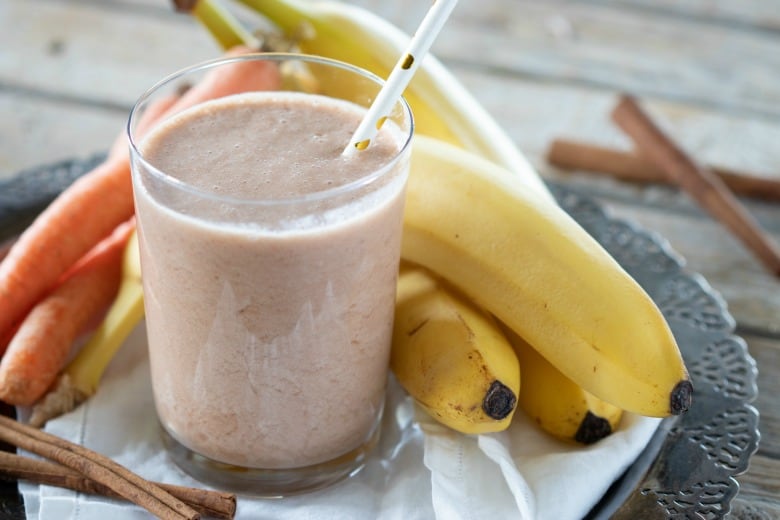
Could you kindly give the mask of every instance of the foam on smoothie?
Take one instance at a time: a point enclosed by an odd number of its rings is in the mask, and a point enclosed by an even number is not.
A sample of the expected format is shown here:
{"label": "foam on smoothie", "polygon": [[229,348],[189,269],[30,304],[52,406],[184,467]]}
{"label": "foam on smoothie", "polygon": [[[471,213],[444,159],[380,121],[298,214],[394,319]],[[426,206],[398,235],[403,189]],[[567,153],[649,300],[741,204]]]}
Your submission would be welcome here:
{"label": "foam on smoothie", "polygon": [[[364,108],[342,100],[293,92],[253,92],[210,101],[165,121],[141,146],[143,155],[160,171],[196,190],[227,199],[238,199],[273,211],[274,206],[284,206],[288,213],[277,223],[275,231],[285,230],[309,232],[314,226],[338,223],[388,199],[387,193],[376,189],[354,189],[355,184],[388,183],[381,178],[384,170],[393,166],[392,159],[398,152],[403,135],[391,121],[370,147],[350,158],[341,153],[364,113]],[[236,222],[225,218],[224,225],[265,229],[269,219],[258,213],[258,218]],[[211,211],[198,211],[199,215],[219,218],[219,204],[214,204]],[[398,190],[398,182],[386,188],[394,192]],[[221,171],[217,181],[214,171]],[[341,190],[345,195],[332,196]],[[230,125],[223,124],[229,116]]]}
{"label": "foam on smoothie", "polygon": [[[242,467],[289,468],[317,464],[362,445],[374,430],[386,383],[403,208],[404,165],[393,161],[403,144],[390,124],[369,149],[347,160],[340,154],[364,112],[354,105],[314,95],[286,93],[254,93],[235,96],[195,107],[166,122],[147,137],[140,147],[146,161],[187,185],[217,197],[202,207],[185,196],[162,205],[142,189],[136,190],[149,341],[157,346],[150,351],[155,401],[162,424],[182,444],[213,459]],[[251,208],[255,199],[265,200],[288,223],[278,226],[259,225],[219,196],[241,201]],[[355,182],[388,165],[394,170],[373,185],[345,189],[336,197],[317,195]],[[288,205],[274,201],[311,198],[288,215]]]}

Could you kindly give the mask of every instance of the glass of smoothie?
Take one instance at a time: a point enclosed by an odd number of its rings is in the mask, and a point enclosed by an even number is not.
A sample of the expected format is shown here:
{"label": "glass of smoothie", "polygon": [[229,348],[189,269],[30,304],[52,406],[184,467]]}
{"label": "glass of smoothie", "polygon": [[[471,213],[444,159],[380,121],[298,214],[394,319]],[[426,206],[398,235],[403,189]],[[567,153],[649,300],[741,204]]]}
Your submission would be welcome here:
{"label": "glass of smoothie", "polygon": [[[342,153],[382,83],[378,77],[347,64],[311,56],[280,54],[249,54],[202,63],[169,76],[143,94],[132,111],[128,125],[141,258],[153,394],[166,448],[175,462],[194,477],[216,487],[259,496],[284,496],[321,488],[358,472],[378,439],[385,395],[404,202],[413,124],[409,106],[400,98],[367,149],[348,155]],[[200,102],[146,130],[143,115],[187,84],[219,80],[230,67],[257,67],[271,78],[259,89]]]}

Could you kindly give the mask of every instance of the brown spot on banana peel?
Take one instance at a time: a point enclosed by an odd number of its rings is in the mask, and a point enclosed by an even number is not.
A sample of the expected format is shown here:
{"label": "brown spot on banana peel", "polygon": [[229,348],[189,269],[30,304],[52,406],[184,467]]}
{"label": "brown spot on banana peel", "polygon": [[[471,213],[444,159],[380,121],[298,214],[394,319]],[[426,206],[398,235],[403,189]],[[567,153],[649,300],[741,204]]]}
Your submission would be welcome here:
{"label": "brown spot on banana peel", "polygon": [[409,337],[413,336],[420,330],[430,321],[427,317],[426,319],[421,322],[413,328],[406,333]]}
{"label": "brown spot on banana peel", "polygon": [[506,418],[515,408],[517,401],[517,397],[513,391],[505,385],[496,379],[491,384],[483,400],[482,408],[486,415],[493,419],[500,420]]}
{"label": "brown spot on banana peel", "polygon": [[608,420],[592,413],[591,411],[587,411],[586,415],[581,422],[575,434],[574,440],[583,444],[592,444],[606,437],[612,433],[612,429]]}
{"label": "brown spot on banana peel", "polygon": [[468,334],[468,341],[473,342],[476,336],[473,330],[468,323],[463,317],[460,312],[456,312],[455,315],[458,320],[462,325]]}
{"label": "brown spot on banana peel", "polygon": [[692,402],[693,386],[689,380],[681,380],[673,389],[670,396],[670,412],[674,415],[679,415],[687,411],[690,407]]}

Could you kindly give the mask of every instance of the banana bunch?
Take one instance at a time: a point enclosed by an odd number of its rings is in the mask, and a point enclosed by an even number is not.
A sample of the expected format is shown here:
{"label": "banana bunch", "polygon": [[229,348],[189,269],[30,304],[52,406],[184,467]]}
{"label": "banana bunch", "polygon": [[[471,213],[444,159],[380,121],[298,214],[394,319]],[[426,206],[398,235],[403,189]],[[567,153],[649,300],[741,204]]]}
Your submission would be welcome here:
{"label": "banana bunch", "polygon": [[[281,30],[287,45],[280,47],[348,62],[386,79],[407,46],[410,36],[374,13],[351,3],[329,0],[238,0],[264,17]],[[471,151],[513,172],[540,197],[553,202],[553,198],[533,168],[511,139],[473,96],[434,55],[427,55],[419,67],[404,94],[414,114],[416,134],[430,136]],[[261,34],[260,41],[249,33],[237,19],[216,0],[173,0],[178,10],[192,13],[225,49],[240,44],[255,47],[267,40],[274,42],[265,50],[280,50],[278,34]]]}
{"label": "banana bunch", "polygon": [[510,425],[516,404],[545,432],[565,441],[591,445],[617,429],[623,413],[621,409],[590,394],[565,376],[520,337],[447,283],[423,267],[403,261],[399,275],[391,361],[391,368],[399,382],[424,410],[441,423],[457,431],[468,434],[502,431]]}
{"label": "banana bunch", "polygon": [[423,136],[415,137],[407,191],[402,242],[402,258],[427,268],[449,282],[530,344],[553,366],[582,389],[620,409],[648,416],[662,417],[684,412],[690,404],[692,389],[679,349],[664,317],[648,295],[592,237],[557,205],[522,188],[516,176],[493,163],[450,144]]}
{"label": "banana bunch", "polygon": [[429,414],[440,422],[460,432],[472,434],[500,431],[507,428],[514,414],[520,383],[520,371],[517,357],[492,316],[457,294],[422,268],[402,265],[397,286],[396,306],[390,366],[399,382]]}
{"label": "banana bunch", "polygon": [[45,398],[33,407],[30,424],[39,428],[51,418],[56,417],[73,409],[96,392],[100,380],[109,363],[132,330],[144,316],[143,294],[137,232],[134,231],[126,244],[123,258],[122,277],[118,293],[102,322],[79,352],[63,370],[54,387]]}

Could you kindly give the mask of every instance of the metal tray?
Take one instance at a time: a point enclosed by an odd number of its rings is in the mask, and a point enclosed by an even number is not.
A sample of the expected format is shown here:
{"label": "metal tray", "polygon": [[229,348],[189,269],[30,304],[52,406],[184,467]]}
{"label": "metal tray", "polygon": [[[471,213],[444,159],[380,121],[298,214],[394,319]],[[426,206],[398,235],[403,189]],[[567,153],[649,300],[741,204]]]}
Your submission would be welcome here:
{"label": "metal tray", "polygon": [[[664,239],[628,222],[613,218],[594,200],[558,185],[550,185],[551,189],[561,205],[638,281],[659,306],[671,326],[689,370],[695,389],[692,407],[685,415],[664,420],[646,448],[588,515],[589,520],[608,518],[627,519],[663,519],[720,518],[727,514],[739,487],[734,477],[747,469],[749,460],[759,445],[758,412],[751,404],[757,394],[757,370],[743,339],[734,335],[735,323],[722,299],[701,276],[686,270],[683,259],[673,252]],[[16,235],[63,189],[102,160],[103,154],[88,158],[68,160],[27,170],[0,184],[0,245]],[[16,483],[0,483],[0,518],[24,518],[24,508]],[[7,415],[14,413],[7,405],[1,411]]]}

